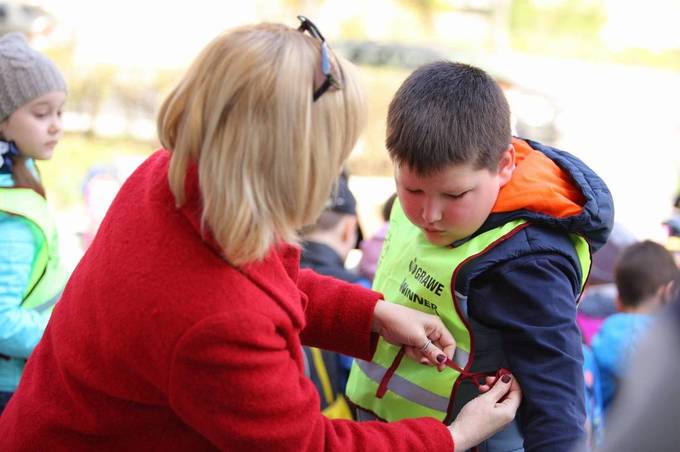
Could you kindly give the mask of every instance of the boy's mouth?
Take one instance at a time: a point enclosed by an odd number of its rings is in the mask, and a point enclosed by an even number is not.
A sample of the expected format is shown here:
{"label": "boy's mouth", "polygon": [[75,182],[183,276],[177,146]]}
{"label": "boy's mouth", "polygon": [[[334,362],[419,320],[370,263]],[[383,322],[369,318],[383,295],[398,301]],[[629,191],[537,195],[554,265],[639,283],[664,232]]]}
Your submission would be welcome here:
{"label": "boy's mouth", "polygon": [[445,231],[443,231],[438,229],[427,227],[423,227],[423,230],[427,231],[425,232],[436,233],[441,233]]}

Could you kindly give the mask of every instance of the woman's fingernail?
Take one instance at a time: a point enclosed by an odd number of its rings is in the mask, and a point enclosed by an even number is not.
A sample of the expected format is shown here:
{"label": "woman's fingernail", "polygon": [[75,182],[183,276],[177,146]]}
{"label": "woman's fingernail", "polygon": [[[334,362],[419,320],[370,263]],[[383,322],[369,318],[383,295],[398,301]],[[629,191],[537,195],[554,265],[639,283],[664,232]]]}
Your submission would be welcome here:
{"label": "woman's fingernail", "polygon": [[443,354],[439,354],[436,358],[436,359],[438,363],[442,363],[446,361],[446,356]]}
{"label": "woman's fingernail", "polygon": [[505,383],[509,383],[511,380],[511,376],[506,374],[501,377],[502,382]]}

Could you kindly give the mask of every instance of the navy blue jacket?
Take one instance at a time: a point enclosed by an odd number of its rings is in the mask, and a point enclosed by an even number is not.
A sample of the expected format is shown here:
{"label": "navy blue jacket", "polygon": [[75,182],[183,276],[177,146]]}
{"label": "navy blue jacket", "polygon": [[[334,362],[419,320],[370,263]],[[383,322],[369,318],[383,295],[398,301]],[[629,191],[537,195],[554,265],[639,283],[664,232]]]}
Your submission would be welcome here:
{"label": "navy blue jacket", "polygon": [[[518,171],[527,160],[526,156],[533,153],[533,160],[545,161],[559,177],[562,184],[571,188],[577,211],[560,210],[560,194],[553,195],[541,178],[525,177],[524,185],[511,196],[501,190],[498,200],[513,206],[513,210],[495,208],[484,224],[473,236],[518,218],[527,219],[530,224],[463,269],[456,281],[456,290],[467,293],[468,313],[473,322],[500,335],[507,366],[517,378],[523,390],[523,401],[518,415],[526,451],[570,451],[583,436],[585,419],[583,365],[580,332],[575,321],[582,280],[588,275],[582,275],[578,258],[568,233],[580,234],[588,241],[592,253],[604,244],[613,226],[613,200],[604,182],[580,160],[570,154],[531,141],[514,139],[518,157]],[[547,197],[548,211],[544,211]]]}

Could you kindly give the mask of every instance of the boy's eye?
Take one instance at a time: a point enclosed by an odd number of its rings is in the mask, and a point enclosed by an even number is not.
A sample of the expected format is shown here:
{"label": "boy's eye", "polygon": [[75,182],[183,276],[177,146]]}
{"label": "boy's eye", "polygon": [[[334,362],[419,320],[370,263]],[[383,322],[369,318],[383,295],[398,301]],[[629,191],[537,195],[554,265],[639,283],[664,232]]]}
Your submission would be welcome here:
{"label": "boy's eye", "polygon": [[469,192],[470,191],[466,191],[458,194],[447,194],[446,196],[453,199],[459,199],[461,198]]}
{"label": "boy's eye", "polygon": [[417,189],[408,189],[407,187],[406,191],[409,193],[414,194],[421,193],[421,190]]}

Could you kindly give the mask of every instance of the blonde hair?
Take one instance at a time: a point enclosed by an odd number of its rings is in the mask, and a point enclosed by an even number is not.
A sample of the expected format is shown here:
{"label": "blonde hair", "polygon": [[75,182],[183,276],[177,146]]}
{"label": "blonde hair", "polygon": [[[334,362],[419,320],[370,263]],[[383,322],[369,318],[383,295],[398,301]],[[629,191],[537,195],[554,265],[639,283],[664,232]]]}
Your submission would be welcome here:
{"label": "blonde hair", "polygon": [[336,55],[333,59],[334,71],[343,84],[342,89],[325,93],[316,102],[312,102],[315,74],[320,71],[320,42],[308,35],[283,25],[261,24],[238,28],[216,38],[203,50],[180,82],[163,103],[158,117],[158,132],[162,145],[172,153],[169,172],[169,183],[178,207],[185,202],[185,179],[188,165],[192,162],[198,163],[199,186],[202,198],[202,224],[209,229],[228,261],[234,265],[242,265],[265,257],[272,245],[280,241],[299,242],[297,231],[304,225],[313,223],[322,211],[343,163],[353,147],[365,123],[365,101],[352,65]]}

